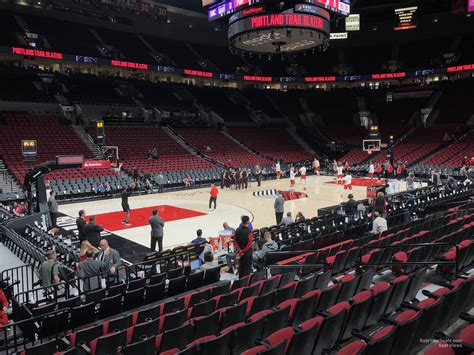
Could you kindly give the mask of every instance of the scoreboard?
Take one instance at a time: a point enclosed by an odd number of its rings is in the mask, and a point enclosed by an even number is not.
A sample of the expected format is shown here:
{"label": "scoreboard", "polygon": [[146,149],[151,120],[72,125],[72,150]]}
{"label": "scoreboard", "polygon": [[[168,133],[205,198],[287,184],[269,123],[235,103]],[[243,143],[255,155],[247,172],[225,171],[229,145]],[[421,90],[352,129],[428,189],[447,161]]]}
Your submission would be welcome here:
{"label": "scoreboard", "polygon": [[38,150],[37,141],[35,140],[22,140],[21,142],[21,146],[22,154],[24,161],[29,162],[35,161],[37,157],[37,148]]}

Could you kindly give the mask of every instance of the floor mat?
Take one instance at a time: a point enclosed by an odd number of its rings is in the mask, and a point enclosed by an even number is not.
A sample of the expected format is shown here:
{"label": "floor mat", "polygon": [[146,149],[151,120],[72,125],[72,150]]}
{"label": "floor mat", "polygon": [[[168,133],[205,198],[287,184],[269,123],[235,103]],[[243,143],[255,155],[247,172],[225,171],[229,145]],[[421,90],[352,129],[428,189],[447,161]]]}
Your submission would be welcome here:
{"label": "floor mat", "polygon": [[[372,180],[369,178],[352,178],[352,186],[359,186],[363,187],[374,186],[380,186],[385,184],[385,180],[378,180],[374,179]],[[326,184],[343,184],[343,181],[340,182],[336,180],[332,181],[326,182]]]}
{"label": "floor mat", "polygon": [[155,208],[158,209],[158,215],[166,222],[184,219],[206,215],[205,213],[183,208],[167,205],[159,205],[150,207],[131,209],[130,220],[131,225],[124,225],[121,223],[124,218],[124,211],[118,211],[100,214],[96,214],[96,224],[103,226],[106,230],[113,231],[145,226],[149,224],[148,220]]}

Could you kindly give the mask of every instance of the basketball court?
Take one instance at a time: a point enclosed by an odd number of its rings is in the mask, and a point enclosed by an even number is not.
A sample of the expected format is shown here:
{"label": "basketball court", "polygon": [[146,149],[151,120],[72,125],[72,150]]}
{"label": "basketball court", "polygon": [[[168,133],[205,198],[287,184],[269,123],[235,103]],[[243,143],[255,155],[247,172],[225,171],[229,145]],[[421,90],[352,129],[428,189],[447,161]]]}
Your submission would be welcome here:
{"label": "basketball court", "polygon": [[[295,194],[289,194],[289,179],[263,181],[261,187],[257,187],[256,183],[252,181],[252,186],[245,190],[220,190],[217,202],[217,209],[213,211],[208,211],[209,188],[195,189],[129,197],[129,202],[132,210],[131,215],[131,226],[126,226],[121,223],[123,216],[120,198],[61,205],[59,210],[66,215],[76,218],[79,209],[84,209],[87,215],[96,215],[96,223],[103,226],[107,231],[148,248],[150,240],[150,228],[147,221],[155,207],[159,210],[159,215],[165,220],[164,247],[168,248],[188,243],[195,238],[197,229],[202,229],[204,237],[216,237],[222,229],[223,222],[228,222],[230,226],[236,228],[240,222],[240,216],[249,215],[255,229],[276,224],[273,205],[277,190],[281,190],[285,199],[285,213],[291,211],[294,218],[298,212],[302,212],[305,217],[310,218],[316,216],[319,208],[331,206],[347,201],[349,191],[345,191],[342,185],[335,183],[335,178],[331,176],[308,176],[306,187],[296,178]],[[357,200],[365,198],[369,179],[355,179],[352,192]],[[401,182],[400,187],[401,191],[405,190],[405,182]]]}

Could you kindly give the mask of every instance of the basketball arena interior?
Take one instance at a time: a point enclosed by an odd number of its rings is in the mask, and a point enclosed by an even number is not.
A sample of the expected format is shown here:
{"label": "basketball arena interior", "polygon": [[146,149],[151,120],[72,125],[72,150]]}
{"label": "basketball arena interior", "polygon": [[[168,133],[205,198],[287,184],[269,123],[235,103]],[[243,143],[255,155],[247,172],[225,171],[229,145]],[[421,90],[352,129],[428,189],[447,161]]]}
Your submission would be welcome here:
{"label": "basketball arena interior", "polygon": [[111,355],[119,354],[252,355],[356,355],[461,355],[474,354],[474,0],[0,0],[0,354]]}

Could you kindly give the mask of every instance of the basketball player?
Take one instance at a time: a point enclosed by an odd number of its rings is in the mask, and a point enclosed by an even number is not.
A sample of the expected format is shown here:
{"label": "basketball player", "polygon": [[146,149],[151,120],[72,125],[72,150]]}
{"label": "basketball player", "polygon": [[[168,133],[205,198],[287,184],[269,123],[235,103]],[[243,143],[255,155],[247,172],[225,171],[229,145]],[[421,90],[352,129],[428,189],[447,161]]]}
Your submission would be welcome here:
{"label": "basketball player", "polygon": [[316,175],[317,173],[317,176],[320,176],[320,163],[318,159],[316,157],[313,162],[313,168],[315,172]]}
{"label": "basketball player", "polygon": [[277,161],[275,165],[275,169],[276,175],[277,180],[279,180],[281,175],[281,170],[280,163]]}
{"label": "basketball player", "polygon": [[129,220],[130,216],[130,212],[131,210],[128,201],[128,199],[131,194],[132,190],[134,187],[134,183],[133,183],[129,186],[131,187],[127,187],[122,191],[121,196],[121,203],[123,211],[125,214],[125,218],[123,222],[122,220],[122,224],[126,225],[130,225],[130,221]]}
{"label": "basketball player", "polygon": [[337,165],[336,169],[337,169],[336,175],[338,182],[338,184],[342,184],[343,172],[343,166],[341,162],[340,161]]}
{"label": "basketball player", "polygon": [[292,167],[290,169],[289,175],[290,173],[290,192],[293,192],[295,184],[295,178],[296,176],[295,169],[296,168]]}
{"label": "basketball player", "polygon": [[382,164],[380,163],[378,163],[376,169],[377,179],[380,180],[382,176],[383,171]]}
{"label": "basketball player", "polygon": [[371,160],[369,165],[368,172],[371,179],[372,181],[374,176],[375,171],[375,167],[373,161]]}
{"label": "basketball player", "polygon": [[307,168],[304,166],[303,166],[299,169],[300,177],[300,183],[305,184],[306,184],[306,178]]}
{"label": "basketball player", "polygon": [[351,174],[347,171],[343,179],[344,181],[344,190],[348,190],[352,191],[352,178]]}
{"label": "basketball player", "polygon": [[344,166],[344,170],[347,172],[350,168],[350,166],[348,162],[349,161],[345,161]]}

